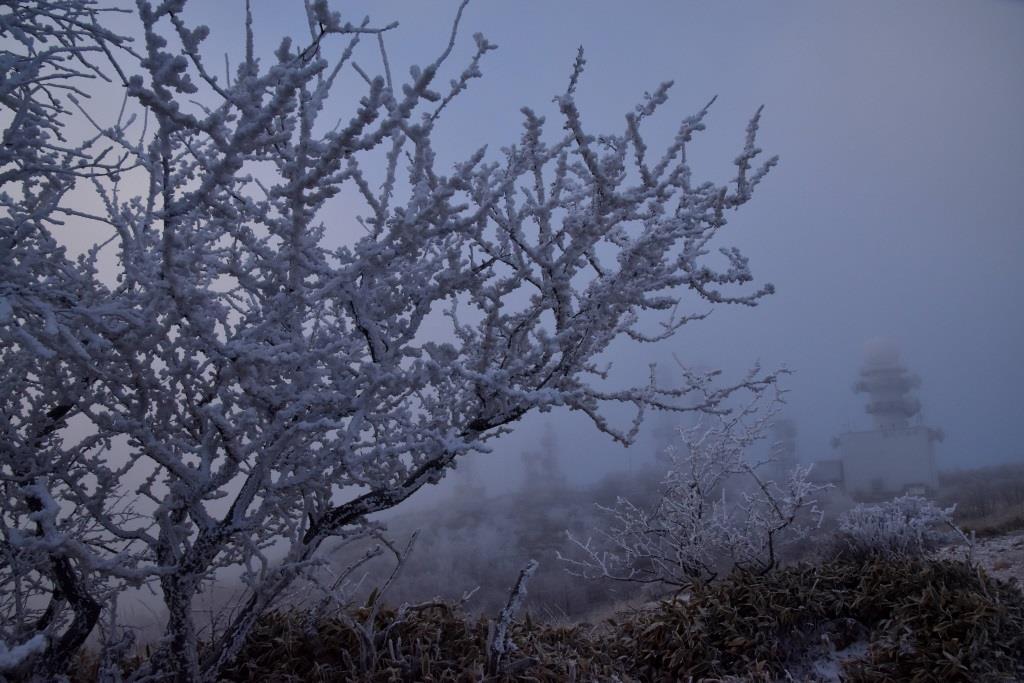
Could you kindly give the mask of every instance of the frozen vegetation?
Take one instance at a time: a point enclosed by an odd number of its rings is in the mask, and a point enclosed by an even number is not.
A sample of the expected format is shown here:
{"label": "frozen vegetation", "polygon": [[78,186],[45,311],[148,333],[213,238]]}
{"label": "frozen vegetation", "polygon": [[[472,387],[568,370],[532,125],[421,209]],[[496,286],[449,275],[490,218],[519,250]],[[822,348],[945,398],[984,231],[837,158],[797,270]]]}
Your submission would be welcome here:
{"label": "frozen vegetation", "polygon": [[[964,564],[929,560],[934,522],[948,522],[948,512],[912,498],[851,512],[840,528],[857,558],[825,557],[816,565],[783,566],[786,552],[818,528],[817,489],[800,468],[770,478],[746,456],[775,418],[778,373],[757,368],[735,380],[682,366],[682,382],[663,384],[655,371],[627,385],[616,383],[603,355],[614,342],[641,345],[670,338],[720,305],[756,306],[774,287],[755,283],[747,258],[720,235],[777,162],[757,147],[760,109],[750,119],[728,183],[705,181],[689,166],[688,146],[704,128],[710,105],[681,120],[664,148],[649,146],[644,128],[666,108],[672,83],[653,84],[615,132],[588,129],[575,97],[587,63],[581,49],[548,113],[522,108],[522,126],[451,166],[438,163],[433,134],[478,78],[494,45],[481,35],[463,36],[463,1],[434,58],[404,74],[393,71],[387,47],[397,25],[346,21],[323,0],[304,2],[309,34],[293,37],[255,35],[247,6],[242,60],[222,65],[206,28],[185,21],[186,0],[166,0],[113,9],[92,0],[0,1],[2,145],[0,158],[0,678],[11,680],[198,681],[306,678],[328,680],[664,680],[693,675],[782,677],[790,667],[808,666],[810,638],[823,635],[871,644],[871,657],[854,664],[867,680],[901,675],[941,658],[919,630],[893,635],[884,619],[909,611],[917,589],[936,592],[940,608],[920,612],[955,634],[938,649],[953,673],[1001,674],[1019,668],[1024,604],[1019,593]],[[396,543],[379,520],[534,412],[573,410],[610,439],[629,445],[650,411],[703,416],[645,492],[656,491],[653,507],[617,494],[573,524],[551,516],[569,570],[597,579],[654,582],[692,593],[598,628],[535,623],[528,608],[536,561],[502,565],[506,588],[488,616],[465,616],[471,593],[454,602],[425,596],[388,606],[416,554],[440,561],[416,534]],[[139,645],[117,605],[140,590],[156,596],[160,635]],[[198,609],[227,577],[241,590],[239,600],[210,619]],[[564,480],[530,482],[534,515],[553,510]],[[98,226],[103,236],[77,256],[67,246],[82,225]],[[113,121],[97,118],[91,96],[123,100]],[[392,560],[373,586],[360,582],[367,566]],[[473,46],[465,64],[452,65],[455,46]],[[131,38],[107,29],[130,19]],[[360,93],[344,110],[339,91]]]}
{"label": "frozen vegetation", "polygon": [[[521,134],[496,153],[483,149],[450,168],[437,168],[431,139],[447,108],[472,85],[493,45],[477,33],[469,62],[446,77],[465,2],[437,58],[401,77],[390,69],[385,41],[395,24],[348,23],[321,0],[307,4],[309,35],[280,41],[272,60],[259,59],[249,19],[242,62],[219,75],[203,50],[210,31],[183,20],[184,0],[137,4],[135,41],[105,30],[110,11],[89,0],[34,0],[5,5],[0,19],[5,40],[2,275],[3,455],[3,637],[8,659],[39,678],[62,676],[99,623],[102,646],[113,653],[130,634],[104,615],[127,587],[150,586],[159,593],[167,614],[165,633],[133,679],[211,679],[236,656],[257,620],[292,583],[318,564],[321,544],[375,533],[367,516],[395,507],[531,412],[563,407],[587,415],[595,428],[626,444],[634,439],[645,411],[714,409],[737,390],[762,391],[775,381],[772,373],[755,373],[693,402],[694,385],[663,387],[653,380],[626,387],[610,385],[600,356],[613,340],[656,341],[701,318],[676,312],[683,293],[709,304],[755,305],[772,287],[754,287],[746,258],[734,247],[719,246],[719,261],[708,258],[731,212],[748,202],[776,159],[757,164],[759,114],[751,120],[728,185],[697,180],[687,162],[687,144],[703,129],[707,108],[682,120],[667,149],[650,150],[641,130],[667,102],[671,82],[658,85],[627,113],[622,131],[599,134],[586,129],[574,96],[586,63],[581,50],[554,105],[557,124],[525,108]],[[192,604],[203,587],[228,568],[240,574],[248,596],[201,654]],[[108,236],[78,258],[68,256],[61,232],[85,220],[103,225]],[[341,191],[350,187],[362,204],[343,208],[360,222],[362,233],[337,248],[332,217]],[[116,121],[98,121],[89,114],[89,90],[105,81],[125,99]],[[350,113],[335,111],[330,94],[341,81],[364,92]],[[618,403],[633,408],[634,418],[618,425],[607,410]],[[365,42],[376,67],[355,60]]]}

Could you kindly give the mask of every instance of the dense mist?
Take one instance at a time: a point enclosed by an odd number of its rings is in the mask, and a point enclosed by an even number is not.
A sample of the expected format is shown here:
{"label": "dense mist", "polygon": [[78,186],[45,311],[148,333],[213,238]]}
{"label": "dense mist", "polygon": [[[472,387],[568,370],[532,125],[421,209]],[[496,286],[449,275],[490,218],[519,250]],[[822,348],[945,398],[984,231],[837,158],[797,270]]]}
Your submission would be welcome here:
{"label": "dense mist", "polygon": [[[787,1],[764,7],[729,1],[712,5],[652,3],[626,9],[613,2],[483,3],[467,7],[463,25],[500,46],[482,62],[484,78],[472,84],[472,101],[454,103],[435,135],[438,158],[451,164],[485,144],[495,151],[518,135],[522,105],[552,116],[552,98],[567,82],[578,45],[585,47],[588,70],[577,91],[588,126],[620,127],[623,101],[632,101],[667,80],[675,81],[668,110],[651,121],[653,140],[667,140],[679,118],[695,112],[714,97],[707,130],[694,142],[693,166],[706,177],[725,179],[748,118],[764,105],[759,146],[781,160],[748,210],[733,217],[724,244],[737,246],[749,257],[756,283],[773,283],[777,291],[754,308],[718,307],[708,319],[653,347],[611,349],[607,359],[620,382],[648,374],[649,362],[671,377],[677,356],[688,365],[721,369],[735,378],[759,361],[764,368],[789,368],[787,416],[799,423],[799,453],[806,462],[829,457],[834,434],[867,424],[860,399],[850,391],[870,339],[888,337],[900,348],[906,365],[921,377],[922,419],[946,432],[936,458],[947,469],[1022,459],[1016,392],[1024,377],[1016,349],[1024,347],[1024,320],[1018,301],[1024,278],[1016,260],[1024,250],[1024,200],[1016,189],[1022,177],[1024,86],[1018,65],[1024,61],[1024,6],[1017,2],[872,2],[843,4]],[[528,416],[523,429],[495,446],[501,453],[482,464],[494,484],[513,476],[512,455],[525,447],[522,436],[546,421],[572,436],[581,453],[564,453],[570,477],[587,480],[646,456],[624,452],[571,415]],[[343,15],[400,21],[386,39],[395,74],[441,49],[455,9],[419,3],[350,3]],[[209,26],[233,64],[241,57],[242,39],[234,3],[188,5],[184,17]],[[306,32],[302,14],[258,0],[251,4],[257,36]],[[334,230],[350,230],[328,238],[344,244],[362,229],[342,213]],[[97,118],[115,114],[117,101],[89,103]],[[276,45],[268,39],[256,45],[268,59]],[[131,17],[118,17],[112,26],[131,28]],[[470,46],[457,43],[455,55],[466,54]]]}
{"label": "dense mist", "polygon": [[[480,144],[493,144],[517,126],[518,107],[525,104],[542,111],[567,79],[576,44],[585,46],[589,70],[579,89],[588,123],[618,125],[621,101],[674,79],[672,112],[686,115],[717,95],[708,129],[695,146],[695,165],[712,177],[724,177],[746,120],[757,106],[765,105],[760,146],[782,159],[749,210],[737,216],[727,241],[744,249],[758,281],[774,283],[778,291],[754,309],[720,307],[707,319],[654,348],[609,353],[620,377],[637,376],[653,361],[670,377],[675,367],[672,353],[693,366],[719,367],[736,377],[758,360],[766,367],[787,366],[787,416],[797,422],[799,457],[806,462],[833,457],[830,441],[837,433],[871,426],[862,398],[852,392],[869,340],[884,336],[897,345],[908,368],[921,377],[922,421],[946,433],[935,454],[942,468],[964,468],[1024,459],[1017,391],[1024,382],[1024,319],[1019,302],[1024,276],[1017,263],[1024,250],[1024,199],[1021,195],[1024,101],[1024,5],[1016,2],[784,3],[647,4],[624,9],[616,3],[524,3],[470,6],[466,21],[499,45],[476,92],[480,109],[454,111],[443,152],[456,158]],[[514,475],[514,458],[544,422],[569,436],[561,457],[571,480],[586,481],[650,456],[650,441],[625,452],[569,414],[530,416],[521,430],[498,444],[494,457],[477,456],[485,478],[497,487]],[[400,64],[429,49],[447,17],[435,7],[395,5],[405,25],[393,59]],[[658,121],[669,134],[672,116]],[[267,20],[256,3],[257,22]]]}
{"label": "dense mist", "polygon": [[[321,615],[349,638],[339,670],[383,674],[383,661],[413,681],[423,636],[390,637],[429,618],[483,646],[452,670],[511,677],[555,652],[511,660],[535,616],[568,632],[630,607],[629,639],[683,632],[678,611],[647,628],[657,598],[663,610],[733,610],[717,591],[775,590],[771,581],[837,585],[855,647],[882,647],[849,582],[870,565],[884,587],[857,586],[894,610],[919,573],[944,595],[1020,595],[974,571],[976,547],[997,581],[1020,581],[1019,542],[999,538],[1024,527],[1024,267],[1024,2],[1013,0],[812,0],[622,3],[611,0],[291,3],[275,0],[121,2],[101,13],[90,0],[35,0],[0,8],[4,142],[0,199],[0,399],[4,444],[0,457],[0,676],[66,674],[90,646],[103,651],[96,675],[238,680],[269,628],[311,636]],[[1024,670],[1012,643],[1024,642],[1024,602],[1010,627],[999,621],[978,672]],[[817,650],[842,619],[820,615],[798,636],[801,665],[815,671]],[[616,651],[597,630],[572,646]],[[723,647],[759,652],[750,637],[731,634]],[[576,654],[549,670],[578,681]],[[672,660],[632,674],[668,678]],[[966,565],[942,564],[965,548]]]}

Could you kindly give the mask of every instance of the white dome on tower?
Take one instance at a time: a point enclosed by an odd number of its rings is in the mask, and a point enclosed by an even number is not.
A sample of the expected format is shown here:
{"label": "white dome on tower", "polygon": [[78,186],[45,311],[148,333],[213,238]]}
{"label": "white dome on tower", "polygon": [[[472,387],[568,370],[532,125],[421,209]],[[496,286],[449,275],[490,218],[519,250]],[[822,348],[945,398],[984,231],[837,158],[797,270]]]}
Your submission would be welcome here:
{"label": "white dome on tower", "polygon": [[900,355],[898,347],[895,342],[891,339],[883,337],[876,337],[866,342],[864,347],[865,359],[865,365],[872,366],[894,366],[899,364],[899,359]]}

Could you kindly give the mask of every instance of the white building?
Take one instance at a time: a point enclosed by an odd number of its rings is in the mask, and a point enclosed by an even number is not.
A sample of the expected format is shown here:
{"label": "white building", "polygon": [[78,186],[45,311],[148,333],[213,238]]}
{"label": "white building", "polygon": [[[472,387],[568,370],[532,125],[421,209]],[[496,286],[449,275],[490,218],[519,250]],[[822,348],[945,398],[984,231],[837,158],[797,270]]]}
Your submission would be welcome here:
{"label": "white building", "polygon": [[910,419],[920,413],[920,402],[909,393],[920,384],[919,377],[908,372],[900,363],[898,351],[890,344],[875,342],[869,346],[866,361],[854,390],[869,395],[866,411],[874,418],[874,430],[852,431],[834,437],[833,444],[840,456],[843,488],[856,498],[882,498],[909,492],[923,494],[936,491],[938,487],[938,475],[935,463],[934,444],[942,439],[941,431],[921,425],[911,426]]}
{"label": "white building", "polygon": [[843,486],[852,496],[866,498],[886,497],[906,493],[924,494],[938,489],[938,481],[933,444],[939,437],[935,430],[922,426],[895,429],[844,433],[836,437],[836,447],[839,451],[842,465]]}

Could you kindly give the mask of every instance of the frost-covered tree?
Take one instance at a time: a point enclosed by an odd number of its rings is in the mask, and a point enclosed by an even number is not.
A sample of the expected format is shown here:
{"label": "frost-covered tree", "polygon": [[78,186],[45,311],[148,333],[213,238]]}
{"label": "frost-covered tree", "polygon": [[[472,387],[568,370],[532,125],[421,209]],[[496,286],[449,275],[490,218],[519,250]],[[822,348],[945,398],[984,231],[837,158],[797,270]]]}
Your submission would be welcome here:
{"label": "frost-covered tree", "polygon": [[651,508],[643,508],[622,497],[612,506],[597,505],[606,522],[585,539],[567,533],[574,552],[561,558],[569,572],[587,578],[601,578],[628,582],[661,584],[679,589],[714,579],[723,569],[765,573],[778,565],[783,545],[802,538],[822,520],[814,496],[822,488],[807,481],[808,467],[794,467],[782,478],[775,478],[773,460],[753,461],[750,446],[767,435],[778,414],[779,394],[769,400],[760,388],[743,408],[703,416],[695,426],[679,430],[679,437],[668,453],[669,468],[662,483],[661,495]]}
{"label": "frost-covered tree", "polygon": [[[258,616],[309,566],[325,540],[362,535],[369,515],[398,505],[529,413],[558,407],[585,413],[599,430],[626,444],[634,438],[646,410],[715,410],[734,390],[771,384],[773,375],[758,375],[690,401],[705,379],[691,375],[683,386],[612,386],[601,354],[619,337],[645,343],[666,338],[702,315],[676,315],[679,302],[753,305],[772,288],[746,289],[752,278],[746,258],[735,248],[710,249],[731,211],[746,203],[776,159],[754,166],[759,113],[751,120],[732,181],[722,185],[693,178],[686,147],[703,126],[707,108],[683,120],[667,148],[655,155],[640,131],[667,99],[670,83],[659,85],[626,115],[621,133],[589,132],[574,99],[584,67],[582,50],[556,103],[558,125],[524,108],[522,133],[496,155],[483,148],[450,168],[440,168],[431,140],[444,112],[481,74],[480,62],[495,47],[478,33],[470,62],[441,86],[465,4],[437,58],[400,80],[387,58],[386,40],[395,26],[345,22],[321,0],[305,3],[309,36],[281,41],[271,59],[259,59],[248,13],[244,54],[238,66],[217,75],[204,45],[209,31],[182,18],[186,0],[137,1],[138,39],[131,44],[103,29],[101,11],[89,0],[31,0],[0,5],[4,77],[3,215],[0,219],[0,351],[2,358],[2,574],[3,663],[57,676],[96,623],[101,606],[124,585],[156,584],[168,612],[165,635],[137,680],[210,680],[235,655]],[[241,568],[249,597],[200,658],[192,606],[201,589],[226,567]],[[94,120],[84,99],[101,75],[125,96],[121,114],[113,124]],[[76,261],[65,254],[66,231],[85,221],[103,226],[108,236]],[[338,112],[337,85],[363,89],[352,111]],[[635,409],[629,424],[616,426],[607,408],[624,404]],[[378,68],[360,66],[355,54],[368,41]],[[345,240],[341,216],[357,217],[362,233]],[[95,126],[79,143],[67,131]]]}
{"label": "frost-covered tree", "polygon": [[102,604],[120,581],[143,579],[135,570],[135,557],[124,554],[134,532],[119,533],[131,515],[123,504],[117,473],[97,454],[109,445],[110,432],[68,433],[69,422],[103,401],[107,391],[100,383],[116,353],[110,342],[125,322],[96,274],[97,247],[76,260],[68,257],[60,232],[82,217],[70,196],[76,185],[111,180],[131,165],[130,155],[94,134],[79,135],[67,124],[73,109],[88,96],[89,83],[107,78],[114,51],[127,56],[125,40],[102,27],[105,11],[86,1],[0,2],[0,105],[4,127],[0,158],[0,446],[0,673],[12,671],[50,679],[64,671],[99,619]]}

